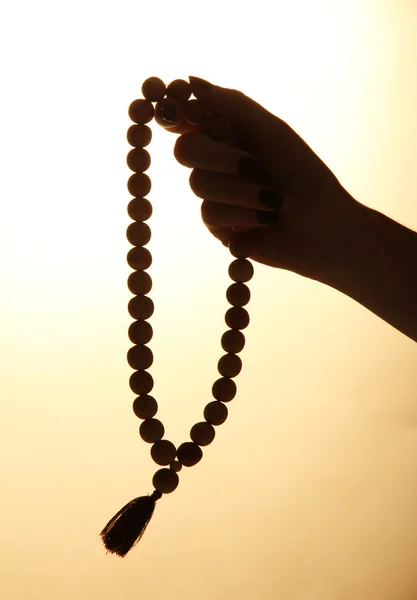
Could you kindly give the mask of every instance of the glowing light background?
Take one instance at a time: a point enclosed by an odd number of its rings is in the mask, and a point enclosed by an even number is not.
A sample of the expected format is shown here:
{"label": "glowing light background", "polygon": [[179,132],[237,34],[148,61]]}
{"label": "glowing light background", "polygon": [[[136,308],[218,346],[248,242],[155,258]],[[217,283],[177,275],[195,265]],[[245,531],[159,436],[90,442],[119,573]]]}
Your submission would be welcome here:
{"label": "glowing light background", "polygon": [[[313,281],[255,264],[250,314],[237,397],[229,406],[229,417],[196,467],[182,470],[178,490],[161,500],[142,542],[123,560],[106,554],[97,535],[110,517],[131,498],[151,492],[155,466],[149,455],[150,447],[139,439],[129,386],[127,288],[127,177],[127,109],[148,76],[158,76],[167,82],[193,74],[223,86],[240,89],[288,122],[310,144],[355,198],[417,231],[416,2],[401,0],[309,1],[240,3],[213,2],[203,7],[192,2],[16,2],[1,6],[0,47],[2,52],[0,220],[1,331],[0,342],[0,438],[1,496],[0,597],[9,600],[131,600],[139,598],[303,600],[413,600],[417,594],[417,435],[416,344],[349,298]],[[154,390],[167,438],[178,444],[185,440],[210,398],[225,325],[228,251],[206,231],[200,217],[200,203],[187,184],[190,170],[179,165],[171,155],[176,138],[152,124],[152,237],[153,318]]]}

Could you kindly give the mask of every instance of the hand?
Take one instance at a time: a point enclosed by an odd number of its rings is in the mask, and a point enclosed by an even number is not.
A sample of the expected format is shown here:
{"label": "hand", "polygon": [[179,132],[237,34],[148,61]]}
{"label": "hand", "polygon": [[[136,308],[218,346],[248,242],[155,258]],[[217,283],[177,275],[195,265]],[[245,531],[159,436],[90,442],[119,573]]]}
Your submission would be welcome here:
{"label": "hand", "polygon": [[[227,245],[232,238],[250,249],[250,258],[266,265],[282,268],[316,279],[326,261],[333,260],[341,243],[348,244],[351,235],[348,224],[353,210],[358,203],[348,194],[330,170],[291,127],[240,91],[214,86],[209,89],[199,89],[192,83],[191,88],[208,115],[222,115],[230,126],[229,135],[222,141],[217,141],[201,133],[200,127],[183,121],[175,124],[168,131],[181,134],[175,145],[174,154],[179,163],[191,168],[190,185],[194,193],[203,200],[201,208],[203,221],[214,236]],[[244,177],[238,171],[239,160],[244,157],[254,157],[258,166],[257,173],[252,180]],[[267,208],[260,203],[259,192],[264,189],[274,192],[283,199],[281,208]],[[268,224],[259,221],[259,215],[276,215],[276,223]],[[233,233],[244,228],[247,233]]]}

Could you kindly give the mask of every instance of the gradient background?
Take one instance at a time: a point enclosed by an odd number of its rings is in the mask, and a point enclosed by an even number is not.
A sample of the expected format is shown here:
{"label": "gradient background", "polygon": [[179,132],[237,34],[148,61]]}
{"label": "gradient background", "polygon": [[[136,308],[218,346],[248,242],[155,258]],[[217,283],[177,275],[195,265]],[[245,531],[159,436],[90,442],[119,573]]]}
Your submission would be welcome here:
{"label": "gradient background", "polygon": [[[355,198],[417,231],[417,36],[417,2],[401,0],[308,1],[198,4],[191,2],[18,2],[3,2],[0,14],[0,47],[2,55],[0,219],[1,281],[0,447],[1,489],[0,597],[5,600],[120,600],[177,598],[207,600],[414,600],[417,596],[417,345],[360,305],[331,288],[296,275],[255,264],[242,373],[237,377],[238,395],[229,406],[229,417],[196,467],[182,470],[178,490],[161,500],[142,542],[123,560],[105,552],[98,533],[114,513],[132,498],[152,492],[152,477],[157,468],[137,432],[139,422],[133,413],[127,360],[129,315],[127,217],[127,109],[148,76],[160,76],[166,83],[192,74],[242,91],[288,122],[315,150]],[[230,254],[208,231],[200,219],[200,202],[188,185],[190,170],[177,164],[172,153],[176,138],[152,123],[151,164],[152,238],[153,318],[154,388],[167,438],[178,444],[185,440],[209,400],[220,357]]]}

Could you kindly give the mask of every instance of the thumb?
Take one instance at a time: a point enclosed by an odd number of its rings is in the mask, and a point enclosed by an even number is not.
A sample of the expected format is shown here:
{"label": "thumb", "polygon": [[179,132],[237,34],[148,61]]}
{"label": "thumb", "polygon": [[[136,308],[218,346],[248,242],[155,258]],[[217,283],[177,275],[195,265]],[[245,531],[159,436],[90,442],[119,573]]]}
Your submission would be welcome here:
{"label": "thumb", "polygon": [[250,145],[257,145],[256,142],[263,138],[263,144],[272,134],[272,129],[276,129],[276,126],[281,120],[252,99],[244,94],[240,91],[215,85],[194,76],[189,76],[190,83],[192,92],[204,109],[212,114],[224,116],[230,124],[237,139],[240,139]]}

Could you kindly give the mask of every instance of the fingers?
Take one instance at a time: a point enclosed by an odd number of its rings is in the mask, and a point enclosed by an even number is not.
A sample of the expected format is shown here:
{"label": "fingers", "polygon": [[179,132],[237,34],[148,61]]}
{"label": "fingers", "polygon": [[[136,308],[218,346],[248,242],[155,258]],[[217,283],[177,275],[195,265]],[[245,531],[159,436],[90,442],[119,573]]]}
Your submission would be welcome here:
{"label": "fingers", "polygon": [[226,204],[220,204],[204,200],[201,206],[201,212],[202,218],[206,225],[210,225],[212,228],[217,229],[227,227],[233,230],[245,230],[255,228],[266,228],[277,223],[279,218],[277,212],[273,211],[253,210]]}
{"label": "fingers", "polygon": [[195,132],[189,132],[179,137],[176,142],[174,148],[174,155],[178,162],[184,166],[194,168],[207,170],[212,172],[233,175],[239,174],[239,163],[241,159],[253,159],[255,162],[255,157],[235,147],[221,143],[201,133]]}
{"label": "fingers", "polygon": [[[200,123],[191,123],[185,119],[184,105],[174,104],[170,101],[167,112],[162,106],[158,114],[158,122],[167,131],[180,134],[175,144],[174,155],[180,164],[193,169],[190,178],[190,187],[196,195],[204,200],[201,207],[203,221],[213,235],[227,245],[234,232],[245,231],[267,227],[277,222],[277,210],[282,206],[282,198],[272,189],[262,184],[264,176],[256,161],[255,156],[241,149],[234,136],[227,119],[214,115],[207,114]],[[173,119],[170,123],[164,119],[168,116]]]}
{"label": "fingers", "polygon": [[273,190],[267,188],[253,181],[248,180],[235,176],[236,177],[211,172],[201,169],[194,169],[191,174],[189,181],[191,189],[198,197],[215,204],[225,204],[257,210],[278,210],[282,205],[282,197]]}
{"label": "fingers", "polygon": [[227,227],[235,231],[253,228],[266,227],[278,221],[276,212],[282,206],[282,197],[272,189],[262,185],[255,179],[259,174],[254,157],[234,145],[226,145],[199,133],[194,132],[181,135],[176,142],[174,149],[175,158],[183,165],[193,169],[189,180],[192,191],[200,198],[204,200],[202,207],[202,217],[205,224],[216,228]]}

